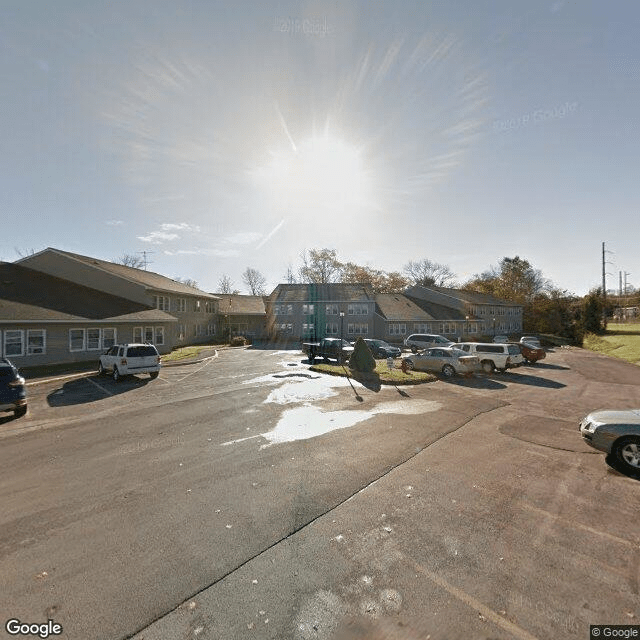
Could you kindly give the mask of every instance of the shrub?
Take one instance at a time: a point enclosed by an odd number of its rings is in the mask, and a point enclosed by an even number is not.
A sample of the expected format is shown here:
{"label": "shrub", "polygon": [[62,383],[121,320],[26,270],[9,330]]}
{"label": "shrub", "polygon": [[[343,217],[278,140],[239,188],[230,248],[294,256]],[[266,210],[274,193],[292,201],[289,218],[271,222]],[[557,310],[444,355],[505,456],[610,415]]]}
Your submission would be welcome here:
{"label": "shrub", "polygon": [[248,343],[247,342],[246,338],[243,336],[236,336],[232,338],[230,342],[230,346],[235,347],[240,346],[244,346]]}
{"label": "shrub", "polygon": [[376,367],[376,362],[368,347],[361,337],[358,337],[353,352],[350,357],[349,365],[352,370],[367,373],[373,372]]}

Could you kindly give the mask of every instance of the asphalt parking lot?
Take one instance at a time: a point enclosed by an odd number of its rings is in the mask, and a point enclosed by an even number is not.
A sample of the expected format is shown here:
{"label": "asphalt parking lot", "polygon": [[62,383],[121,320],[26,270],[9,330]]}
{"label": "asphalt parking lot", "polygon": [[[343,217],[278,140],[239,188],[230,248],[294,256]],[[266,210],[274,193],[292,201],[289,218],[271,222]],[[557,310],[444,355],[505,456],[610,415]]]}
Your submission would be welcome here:
{"label": "asphalt parking lot", "polygon": [[621,474],[582,442],[576,426],[583,415],[603,406],[634,407],[640,402],[640,368],[576,349],[550,352],[545,362],[508,373],[461,378],[412,387],[383,387],[379,392],[356,385],[359,401],[346,380],[313,374],[299,353],[249,350],[226,352],[200,363],[164,369],[156,381],[143,376],[118,382],[96,376],[49,382],[30,388],[30,414],[0,423],[0,493],[3,497],[0,542],[3,613],[31,621],[55,620],[64,626],[65,638],[379,638],[587,638],[590,624],[639,624],[640,538],[636,522],[640,480]]}

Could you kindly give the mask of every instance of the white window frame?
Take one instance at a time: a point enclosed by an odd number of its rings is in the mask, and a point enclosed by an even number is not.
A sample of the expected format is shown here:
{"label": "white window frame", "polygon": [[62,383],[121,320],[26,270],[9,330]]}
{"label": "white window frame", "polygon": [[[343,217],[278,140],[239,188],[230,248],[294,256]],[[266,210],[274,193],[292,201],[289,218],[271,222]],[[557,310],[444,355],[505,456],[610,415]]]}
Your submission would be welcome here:
{"label": "white window frame", "polygon": [[186,298],[177,298],[176,303],[176,311],[182,313],[186,312],[187,308],[187,302]]}
{"label": "white window frame", "polygon": [[143,338],[143,342],[145,343],[149,342],[153,343],[154,336],[154,332],[153,327],[144,327]]}
{"label": "white window frame", "polygon": [[330,336],[337,336],[339,333],[339,327],[338,323],[326,323],[325,328],[325,335]]}
{"label": "white window frame", "polygon": [[[19,357],[24,355],[25,346],[24,339],[24,330],[4,330],[4,339],[3,343],[4,347],[4,355],[7,357]],[[11,353],[7,352],[7,338],[8,334],[19,334],[20,340],[20,353]],[[13,342],[12,344],[17,344],[17,342]]]}
{"label": "white window frame", "polygon": [[368,324],[362,323],[348,323],[347,327],[347,333],[350,335],[368,335],[368,328],[369,328]]}
{"label": "white window frame", "polygon": [[314,304],[303,304],[302,307],[302,314],[305,315],[313,315],[314,313]]}
{"label": "white window frame", "polygon": [[406,323],[390,323],[388,326],[388,335],[406,335]]}
{"label": "white window frame", "polygon": [[163,346],[164,344],[164,327],[162,326],[156,326],[154,332],[154,344],[157,345]]}
{"label": "white window frame", "polygon": [[167,296],[157,295],[154,296],[155,300],[155,305],[156,309],[164,311],[170,311],[170,298]]}
{"label": "white window frame", "polygon": [[327,304],[325,310],[325,315],[339,315],[339,306],[336,304]]}
{"label": "white window frame", "polygon": [[348,315],[369,315],[369,305],[361,303],[350,303],[348,306]]}
{"label": "white window frame", "polygon": [[140,326],[138,327],[134,327],[133,330],[133,342],[136,343],[141,343],[143,342],[142,337],[143,339],[143,328],[144,327]]}
{"label": "white window frame", "polygon": [[[69,330],[69,351],[73,352],[86,351],[86,330],[83,328],[73,328]],[[75,332],[81,332],[82,336],[82,344],[81,348],[73,348],[73,343],[72,334]]]}
{"label": "white window frame", "polygon": [[[41,355],[46,354],[46,330],[42,329],[34,329],[30,330],[27,330],[26,349],[27,355]],[[42,337],[42,346],[33,346],[31,343],[31,337]]]}
{"label": "white window frame", "polygon": [[[117,343],[117,329],[112,327],[101,328],[101,340],[100,338],[101,348],[104,350],[109,348]],[[108,332],[113,332],[113,340],[107,343],[107,338]]]}
{"label": "white window frame", "polygon": [[[101,344],[101,332],[100,328],[91,327],[86,329],[86,351],[96,351],[100,350]],[[93,339],[90,335],[94,334]],[[97,336],[95,335],[97,332]]]}

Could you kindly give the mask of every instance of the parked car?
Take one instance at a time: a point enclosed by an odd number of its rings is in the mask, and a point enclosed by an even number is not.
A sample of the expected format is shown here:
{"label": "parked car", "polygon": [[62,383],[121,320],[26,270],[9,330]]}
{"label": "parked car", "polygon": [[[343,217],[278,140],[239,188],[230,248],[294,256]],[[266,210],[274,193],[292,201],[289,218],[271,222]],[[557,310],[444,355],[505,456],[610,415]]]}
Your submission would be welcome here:
{"label": "parked car", "polygon": [[541,343],[539,339],[535,336],[522,336],[520,340],[520,343],[524,343],[532,345],[538,348],[541,348]]}
{"label": "parked car", "polygon": [[410,334],[404,341],[405,346],[410,347],[413,353],[417,353],[419,350],[426,349],[433,347],[447,347],[453,345],[454,343],[441,335],[433,334]]}
{"label": "parked car", "polygon": [[20,374],[17,368],[7,358],[0,358],[0,411],[5,412],[13,411],[15,417],[17,418],[25,415],[27,411],[27,405],[25,380]]}
{"label": "parked car", "polygon": [[152,344],[134,344],[118,344],[114,345],[100,357],[98,370],[100,375],[112,374],[114,380],[118,381],[122,376],[144,373],[149,373],[152,379],[157,378],[161,367],[160,356],[156,347]]}
{"label": "parked car", "polygon": [[541,348],[531,344],[520,342],[518,345],[522,354],[524,358],[525,362],[532,364],[546,357],[546,352]]}
{"label": "parked car", "polygon": [[374,339],[364,339],[365,344],[368,346],[374,358],[400,357],[402,352],[400,348],[392,345],[382,340]]}
{"label": "parked car", "polygon": [[509,340],[508,336],[504,335],[498,335],[494,336],[493,341],[495,343],[507,343],[510,341]]}
{"label": "parked car", "polygon": [[407,357],[403,359],[409,369],[413,369],[421,371],[431,371],[441,373],[446,377],[451,377],[456,374],[470,374],[477,370],[479,364],[479,360],[476,356],[468,354],[455,347],[438,347],[424,350],[416,354]]}
{"label": "parked car", "polygon": [[626,471],[634,473],[640,472],[640,408],[631,410],[602,410],[589,413],[580,423],[579,428],[584,441],[595,449],[614,455],[616,459]]}
{"label": "parked car", "polygon": [[469,354],[476,355],[480,361],[480,365],[483,371],[490,373],[497,369],[504,372],[508,369],[521,366],[524,362],[524,358],[521,353],[519,345],[515,344],[481,343],[473,343],[468,342],[456,344],[456,347],[464,351]]}

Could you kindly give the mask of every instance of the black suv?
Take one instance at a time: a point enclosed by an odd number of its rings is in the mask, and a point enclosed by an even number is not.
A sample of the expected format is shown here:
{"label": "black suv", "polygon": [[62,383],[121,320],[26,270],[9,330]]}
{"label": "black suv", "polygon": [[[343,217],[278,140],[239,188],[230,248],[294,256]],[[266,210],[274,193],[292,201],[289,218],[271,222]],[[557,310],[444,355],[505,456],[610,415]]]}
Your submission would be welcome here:
{"label": "black suv", "polygon": [[19,373],[16,367],[8,360],[4,358],[0,358],[0,412],[14,411],[15,417],[20,417],[25,415],[27,411],[27,406],[25,380]]}

